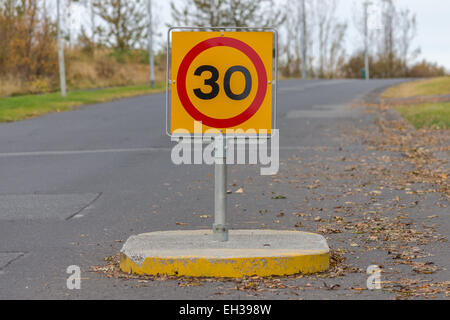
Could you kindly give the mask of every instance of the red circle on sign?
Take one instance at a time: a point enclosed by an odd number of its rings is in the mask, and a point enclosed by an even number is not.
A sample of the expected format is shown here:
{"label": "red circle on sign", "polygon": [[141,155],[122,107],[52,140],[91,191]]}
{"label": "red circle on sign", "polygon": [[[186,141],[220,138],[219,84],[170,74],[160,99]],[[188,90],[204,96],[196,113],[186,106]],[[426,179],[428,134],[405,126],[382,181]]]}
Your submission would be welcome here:
{"label": "red circle on sign", "polygon": [[[190,50],[184,58],[179,67],[177,78],[177,89],[179,98],[186,111],[196,120],[208,126],[216,128],[224,128],[236,126],[246,121],[256,113],[264,100],[267,89],[267,77],[264,65],[261,59],[255,50],[242,41],[233,38],[225,37],[217,37],[202,41]],[[258,88],[254,99],[248,108],[241,113],[231,118],[219,119],[210,117],[200,112],[192,103],[188,96],[186,88],[186,78],[188,69],[192,62],[199,54],[208,49],[217,46],[226,46],[234,48],[244,53],[253,63],[257,72],[258,78]]]}

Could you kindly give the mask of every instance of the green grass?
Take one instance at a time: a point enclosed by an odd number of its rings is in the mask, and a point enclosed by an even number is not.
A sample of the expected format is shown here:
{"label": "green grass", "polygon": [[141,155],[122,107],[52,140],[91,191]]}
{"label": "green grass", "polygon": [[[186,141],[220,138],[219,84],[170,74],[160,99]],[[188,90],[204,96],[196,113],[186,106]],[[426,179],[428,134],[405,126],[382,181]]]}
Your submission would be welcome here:
{"label": "green grass", "polygon": [[444,103],[431,103],[425,104],[404,106],[400,106],[396,107],[396,109],[402,117],[403,117],[413,124],[416,129],[424,128],[443,129],[450,129],[450,102],[446,102]]}
{"label": "green grass", "polygon": [[383,98],[406,98],[418,96],[443,95],[450,94],[450,76],[442,77],[423,80],[419,80],[405,83],[392,87],[386,90],[382,95]]}
{"label": "green grass", "polygon": [[94,90],[86,91],[74,91],[68,92],[66,98],[62,98],[60,93],[53,93],[38,95],[29,95],[4,98],[0,98],[0,122],[10,122],[22,120],[42,115],[53,112],[60,112],[70,110],[75,107],[88,104],[92,104],[104,102],[122,98],[158,92],[163,91],[164,83],[158,83],[153,90],[148,85],[134,86],[118,87]]}
{"label": "green grass", "polygon": [[[442,129],[450,129],[450,102],[442,102],[440,103],[430,103],[403,105],[395,107],[395,108],[400,115],[411,123],[417,129],[423,128]],[[442,77],[423,80],[419,80],[405,83],[387,89],[382,95],[383,98],[405,98],[429,96],[440,95],[450,95],[450,76]]]}

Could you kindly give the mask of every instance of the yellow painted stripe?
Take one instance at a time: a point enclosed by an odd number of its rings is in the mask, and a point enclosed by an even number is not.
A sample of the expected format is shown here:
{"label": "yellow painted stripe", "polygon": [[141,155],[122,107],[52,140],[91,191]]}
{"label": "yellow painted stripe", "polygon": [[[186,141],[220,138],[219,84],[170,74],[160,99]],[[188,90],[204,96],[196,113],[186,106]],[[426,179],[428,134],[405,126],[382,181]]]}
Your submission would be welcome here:
{"label": "yellow painted stripe", "polygon": [[217,258],[201,258],[187,257],[165,258],[147,258],[140,266],[122,252],[121,257],[120,267],[123,272],[144,275],[172,275],[202,277],[229,277],[238,278],[244,276],[279,276],[296,274],[301,273],[306,274],[324,271],[329,268],[329,253],[320,251],[306,254],[289,254],[281,256],[271,257]]}

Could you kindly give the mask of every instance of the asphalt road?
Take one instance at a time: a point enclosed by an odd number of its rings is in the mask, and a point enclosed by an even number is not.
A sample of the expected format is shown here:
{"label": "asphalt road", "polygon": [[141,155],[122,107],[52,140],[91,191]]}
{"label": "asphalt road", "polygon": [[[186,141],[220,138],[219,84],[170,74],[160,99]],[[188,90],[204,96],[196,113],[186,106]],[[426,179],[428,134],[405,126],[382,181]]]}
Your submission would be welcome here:
{"label": "asphalt road", "polygon": [[[213,296],[223,286],[219,282],[197,287],[179,287],[176,281],[157,281],[141,287],[133,280],[109,279],[98,273],[88,272],[90,266],[104,264],[103,258],[119,253],[123,241],[133,234],[152,231],[211,227],[212,219],[200,219],[199,215],[213,215],[213,167],[205,165],[173,165],[170,160],[171,143],[165,133],[165,97],[162,93],[84,107],[68,112],[50,114],[42,117],[13,123],[0,124],[0,299],[83,298],[206,299],[213,298],[249,298],[245,293],[238,292],[225,296]],[[371,81],[351,80],[309,81],[291,80],[280,82],[278,97],[278,125],[280,129],[281,165],[294,154],[314,155],[315,147],[334,145],[329,133],[338,135],[338,127],[347,122],[354,123],[374,120],[361,109],[347,108],[348,104],[373,90],[396,83],[401,80],[375,80]],[[236,199],[230,194],[230,227],[259,228],[257,217],[234,213]],[[230,173],[229,181],[239,186],[247,178],[259,175],[256,166],[236,166]],[[66,267],[77,264],[82,270],[82,289],[69,291],[66,286]],[[260,208],[249,190],[248,196],[239,200],[251,209]],[[304,294],[306,298],[329,297],[329,292]],[[269,298],[278,297],[277,293],[268,293],[262,297]],[[366,298],[379,297],[378,293],[367,293]],[[259,181],[271,182],[270,177],[258,177]],[[278,224],[269,226],[275,228],[288,228]],[[187,227],[175,224],[177,222],[189,223]],[[290,298],[287,292],[280,298]]]}

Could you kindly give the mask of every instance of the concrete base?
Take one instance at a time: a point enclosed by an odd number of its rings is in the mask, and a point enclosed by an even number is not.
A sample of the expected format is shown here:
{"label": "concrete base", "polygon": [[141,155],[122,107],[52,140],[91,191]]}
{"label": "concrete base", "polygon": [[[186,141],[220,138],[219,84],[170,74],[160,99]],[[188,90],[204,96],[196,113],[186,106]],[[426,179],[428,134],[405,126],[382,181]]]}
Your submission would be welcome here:
{"label": "concrete base", "polygon": [[314,273],[329,269],[329,248],[325,239],[320,235],[311,233],[296,231],[262,230],[230,230],[228,242],[213,241],[212,230],[188,230],[186,231],[168,231],[154,232],[131,236],[125,243],[121,251],[121,258],[120,267],[123,272],[147,275],[155,275],[160,274],[171,275],[205,277],[228,277],[286,275],[301,273]]}

